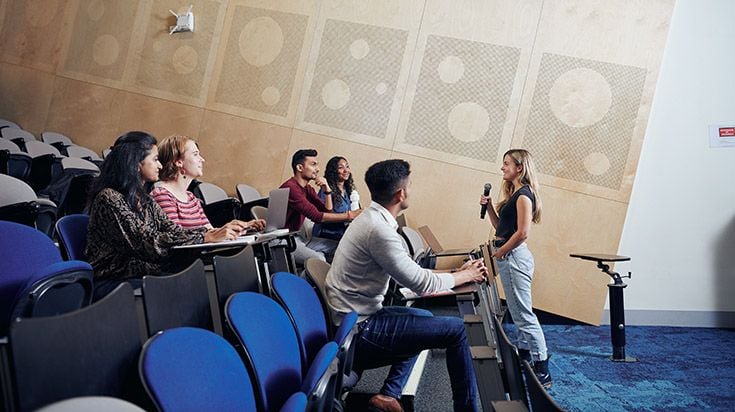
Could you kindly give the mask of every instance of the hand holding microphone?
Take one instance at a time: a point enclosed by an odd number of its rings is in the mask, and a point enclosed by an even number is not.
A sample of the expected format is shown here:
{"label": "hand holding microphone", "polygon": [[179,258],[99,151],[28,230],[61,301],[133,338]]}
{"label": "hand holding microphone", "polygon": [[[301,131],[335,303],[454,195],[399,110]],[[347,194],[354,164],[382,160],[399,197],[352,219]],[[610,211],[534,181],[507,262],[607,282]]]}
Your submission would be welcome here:
{"label": "hand holding microphone", "polygon": [[492,187],[491,183],[485,183],[484,187],[484,191],[483,195],[480,199],[481,208],[480,211],[480,219],[484,219],[486,214],[488,205],[490,192]]}

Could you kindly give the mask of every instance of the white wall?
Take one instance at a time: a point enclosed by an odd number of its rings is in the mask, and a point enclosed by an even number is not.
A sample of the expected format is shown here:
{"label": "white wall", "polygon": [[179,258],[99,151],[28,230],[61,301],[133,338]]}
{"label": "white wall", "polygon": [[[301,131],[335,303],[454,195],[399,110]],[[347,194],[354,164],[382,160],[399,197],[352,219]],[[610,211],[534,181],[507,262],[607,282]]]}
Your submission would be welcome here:
{"label": "white wall", "polygon": [[630,204],[618,253],[633,257],[630,262],[615,266],[621,272],[633,271],[625,293],[628,324],[717,325],[735,326],[735,148],[711,149],[708,140],[708,124],[735,123],[735,0],[679,0],[676,4]]}

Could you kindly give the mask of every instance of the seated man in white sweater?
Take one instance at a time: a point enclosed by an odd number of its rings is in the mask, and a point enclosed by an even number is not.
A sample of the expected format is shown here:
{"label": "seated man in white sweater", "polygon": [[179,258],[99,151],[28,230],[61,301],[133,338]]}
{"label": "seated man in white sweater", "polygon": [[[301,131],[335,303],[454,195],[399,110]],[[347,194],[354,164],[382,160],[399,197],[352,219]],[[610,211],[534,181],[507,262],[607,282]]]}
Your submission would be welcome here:
{"label": "seated man in white sweater", "polygon": [[371,205],[349,226],[340,242],[326,280],[328,303],[338,318],[353,310],[359,314],[359,330],[356,340],[355,367],[357,371],[391,365],[390,371],[379,394],[370,398],[370,407],[385,411],[401,411],[399,399],[416,357],[424,349],[443,348],[447,349],[447,363],[452,389],[455,411],[474,411],[478,408],[476,381],[462,319],[455,317],[434,317],[429,311],[407,307],[383,307],[382,303],[391,277],[404,286],[419,294],[431,293],[452,288],[466,283],[483,281],[488,272],[480,260],[468,262],[456,271],[444,272],[422,268],[407,255],[397,230],[396,216],[408,207],[411,183],[409,164],[403,160],[394,159],[376,163],[367,170],[365,179],[373,200]]}

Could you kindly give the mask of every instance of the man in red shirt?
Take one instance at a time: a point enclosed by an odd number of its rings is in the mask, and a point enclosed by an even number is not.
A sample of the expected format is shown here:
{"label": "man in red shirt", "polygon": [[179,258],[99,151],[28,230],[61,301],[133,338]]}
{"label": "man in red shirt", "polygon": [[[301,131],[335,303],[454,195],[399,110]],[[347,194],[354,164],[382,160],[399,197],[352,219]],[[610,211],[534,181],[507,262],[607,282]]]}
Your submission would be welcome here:
{"label": "man in red shirt", "polygon": [[[319,165],[316,157],[319,153],[314,149],[300,149],[293,154],[291,165],[295,175],[283,183],[280,187],[290,189],[286,222],[286,227],[291,231],[300,231],[306,217],[313,222],[345,222],[350,221],[360,214],[362,210],[350,211],[343,213],[332,213],[332,190],[323,176],[319,176]],[[297,264],[302,264],[309,258],[315,257],[324,260],[331,259],[337,246],[338,242],[333,240],[316,237],[306,236],[303,232],[295,236],[296,248],[294,255]],[[308,184],[312,181],[321,188],[326,195],[326,203],[322,202],[313,187]]]}

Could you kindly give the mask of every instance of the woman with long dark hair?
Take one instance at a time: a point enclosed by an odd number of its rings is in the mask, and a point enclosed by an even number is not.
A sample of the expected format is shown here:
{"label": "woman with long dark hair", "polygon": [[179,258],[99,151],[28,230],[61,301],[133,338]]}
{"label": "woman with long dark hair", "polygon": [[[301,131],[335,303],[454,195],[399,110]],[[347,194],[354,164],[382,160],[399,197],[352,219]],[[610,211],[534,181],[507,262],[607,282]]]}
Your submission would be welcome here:
{"label": "woman with long dark hair", "polygon": [[[359,209],[358,203],[354,208],[352,204],[355,199],[359,202],[359,196],[357,197],[354,183],[349,163],[344,157],[338,156],[334,156],[327,163],[324,176],[327,181],[328,187],[333,190],[327,194],[322,188],[318,193],[319,198],[326,204],[326,197],[331,195],[333,208],[330,212],[337,213],[344,213],[348,211]],[[336,240],[340,240],[346,229],[346,222],[329,222],[325,223],[315,223],[312,233],[315,236]]]}
{"label": "woman with long dark hair", "polygon": [[173,262],[170,251],[173,246],[231,239],[237,237],[233,231],[221,233],[216,237],[205,237],[206,229],[183,229],[171,221],[149,195],[146,186],[158,180],[158,174],[161,168],[155,138],[148,133],[133,131],[120,136],[112,147],[101,168],[100,175],[93,181],[89,194],[88,210],[90,217],[86,255],[95,272],[95,298],[102,297],[121,283],[127,281],[136,286],[140,285],[143,276],[156,275],[179,268],[181,262]]}

